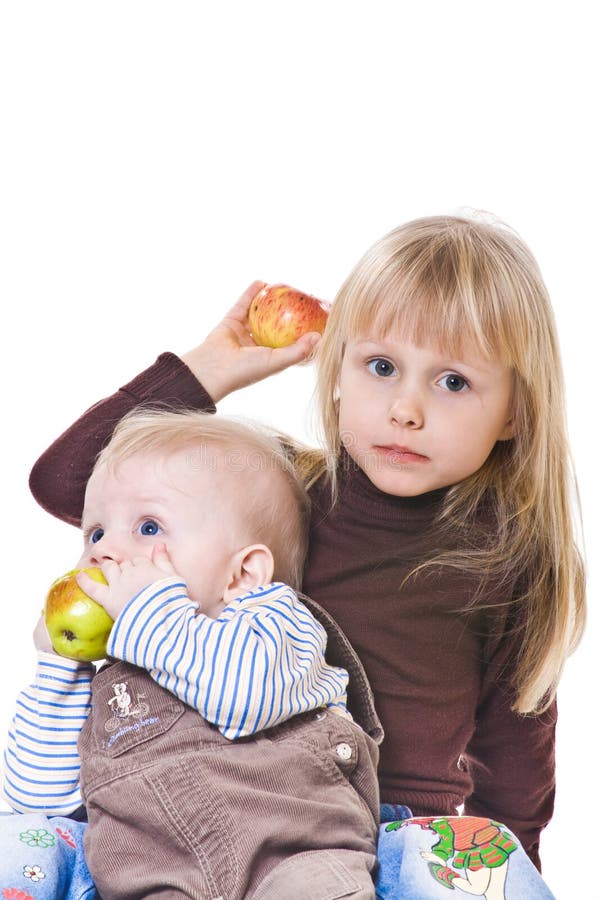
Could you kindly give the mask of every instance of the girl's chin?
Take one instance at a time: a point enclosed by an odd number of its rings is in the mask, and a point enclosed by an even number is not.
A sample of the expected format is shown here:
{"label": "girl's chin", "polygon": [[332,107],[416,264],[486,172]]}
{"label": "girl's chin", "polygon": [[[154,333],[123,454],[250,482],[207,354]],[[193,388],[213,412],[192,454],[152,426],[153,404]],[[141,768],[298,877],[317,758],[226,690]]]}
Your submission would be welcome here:
{"label": "girl's chin", "polygon": [[416,476],[411,472],[407,471],[399,472],[398,470],[387,473],[363,469],[372,484],[380,491],[393,496],[404,497],[416,497],[444,486]]}

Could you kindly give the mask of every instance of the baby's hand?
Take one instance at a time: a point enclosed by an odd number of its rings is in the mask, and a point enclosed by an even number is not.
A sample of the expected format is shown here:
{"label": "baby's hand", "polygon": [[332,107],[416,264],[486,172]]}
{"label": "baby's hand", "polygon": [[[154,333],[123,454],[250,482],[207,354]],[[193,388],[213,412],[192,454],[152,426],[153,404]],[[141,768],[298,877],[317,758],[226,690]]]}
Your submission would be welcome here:
{"label": "baby's hand", "polygon": [[248,312],[253,298],[265,286],[264,282],[256,281],[251,284],[222,320],[199,346],[181,357],[202,384],[215,403],[233,391],[261,380],[292,365],[306,360],[311,357],[320,338],[317,333],[307,333],[291,345],[276,349],[258,346],[253,340],[248,324]]}
{"label": "baby's hand", "polygon": [[35,627],[33,635],[34,643],[36,650],[51,653],[55,653],[45,623],[45,614],[42,612]]}
{"label": "baby's hand", "polygon": [[108,584],[102,584],[92,580],[83,570],[76,576],[80,587],[94,600],[104,607],[108,614],[115,619],[134,596],[151,584],[170,575],[176,574],[164,544],[156,544],[153,548],[151,558],[137,557],[120,563],[110,560],[102,564],[101,568]]}

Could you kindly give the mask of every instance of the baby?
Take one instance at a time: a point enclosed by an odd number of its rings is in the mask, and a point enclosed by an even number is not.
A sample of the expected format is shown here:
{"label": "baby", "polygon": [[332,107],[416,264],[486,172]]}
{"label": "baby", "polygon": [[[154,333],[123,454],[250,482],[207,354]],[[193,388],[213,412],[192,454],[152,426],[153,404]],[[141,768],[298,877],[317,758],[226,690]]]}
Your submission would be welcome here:
{"label": "baby", "polygon": [[[374,897],[371,874],[375,861],[379,803],[376,772],[380,731],[362,667],[341,632],[316,604],[296,596],[306,553],[309,505],[304,489],[277,440],[252,427],[199,412],[145,411],[126,417],[100,455],[87,486],[83,516],[84,550],[77,567],[100,566],[109,584],[98,584],[82,572],[79,584],[116,619],[108,641],[108,664],[100,669],[53,655],[44,628],[35,629],[40,659],[35,684],[19,698],[20,722],[10,732],[5,794],[15,811],[65,815],[84,802],[89,821],[84,839],[86,862],[103,900],[155,896],[213,898],[317,897],[325,882],[348,897]],[[346,709],[348,676],[359,705],[354,711],[359,726]],[[328,631],[332,648],[345,668],[325,662]],[[42,757],[30,751],[44,746]],[[31,714],[32,696],[39,713]]]}

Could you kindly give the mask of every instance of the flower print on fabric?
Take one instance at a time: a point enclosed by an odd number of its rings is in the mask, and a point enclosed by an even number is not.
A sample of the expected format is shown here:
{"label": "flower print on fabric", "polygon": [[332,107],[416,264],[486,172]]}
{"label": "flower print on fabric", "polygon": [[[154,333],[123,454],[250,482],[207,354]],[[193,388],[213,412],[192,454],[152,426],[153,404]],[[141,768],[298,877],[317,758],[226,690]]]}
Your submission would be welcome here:
{"label": "flower print on fabric", "polygon": [[38,882],[46,877],[44,873],[39,865],[34,865],[32,866],[28,865],[23,867],[23,875],[34,883]]}
{"label": "flower print on fabric", "polygon": [[55,836],[50,832],[45,829],[42,828],[38,829],[29,829],[19,834],[19,840],[31,847],[42,848],[46,848],[54,846],[56,842]]}

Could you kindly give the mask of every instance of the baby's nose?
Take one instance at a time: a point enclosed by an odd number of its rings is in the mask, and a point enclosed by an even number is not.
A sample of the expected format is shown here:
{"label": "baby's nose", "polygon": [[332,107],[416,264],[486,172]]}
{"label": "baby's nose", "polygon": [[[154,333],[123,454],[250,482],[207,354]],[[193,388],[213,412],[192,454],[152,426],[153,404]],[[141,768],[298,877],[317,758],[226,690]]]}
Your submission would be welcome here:
{"label": "baby's nose", "polygon": [[100,565],[105,562],[110,561],[114,561],[120,564],[124,561],[125,556],[122,550],[115,541],[111,541],[107,535],[105,535],[89,547],[89,555],[90,565]]}

